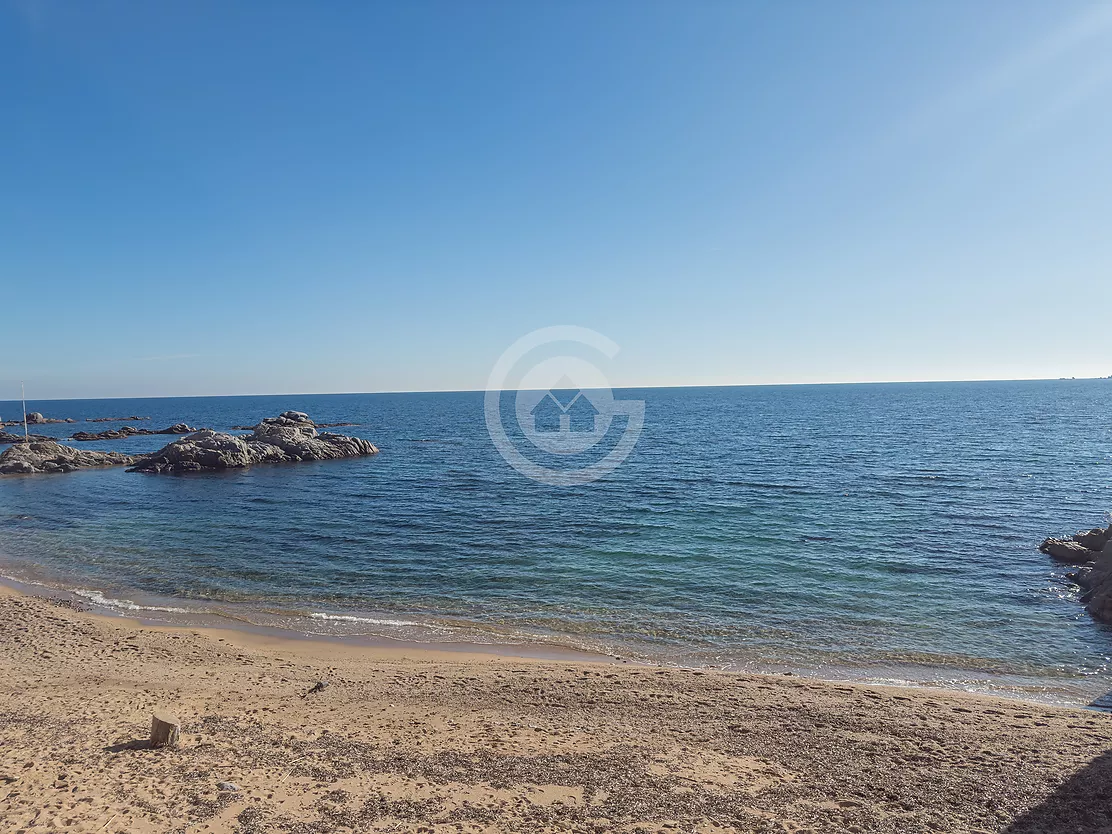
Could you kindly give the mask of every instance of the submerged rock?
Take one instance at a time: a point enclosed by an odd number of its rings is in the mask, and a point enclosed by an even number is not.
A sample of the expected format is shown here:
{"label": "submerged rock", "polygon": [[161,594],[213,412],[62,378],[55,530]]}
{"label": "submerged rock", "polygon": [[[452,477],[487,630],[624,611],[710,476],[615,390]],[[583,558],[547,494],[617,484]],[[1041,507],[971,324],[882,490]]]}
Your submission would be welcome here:
{"label": "submerged rock", "polygon": [[374,445],[363,439],[328,432],[320,433],[311,419],[304,413],[287,411],[277,417],[267,418],[255,426],[250,436],[239,436],[208,430],[198,431],[168,445],[161,450],[145,457],[130,471],[153,473],[172,473],[248,467],[255,464],[326,460],[373,455],[378,451]]}
{"label": "submerged rock", "polygon": [[151,418],[131,415],[133,416],[119,417],[86,418],[85,422],[123,422],[147,420]]}
{"label": "submerged rock", "polygon": [[201,430],[179,423],[160,430],[154,430],[124,426],[119,429],[109,430],[95,433],[91,432],[78,432],[70,436],[72,440],[83,441],[92,441],[122,439],[133,436],[168,434],[191,434]]}
{"label": "submerged rock", "polygon": [[111,452],[101,452],[85,451],[62,445],[53,441],[16,443],[0,455],[0,474],[25,474],[65,472],[86,468],[125,465],[131,465],[138,461],[138,457]]}

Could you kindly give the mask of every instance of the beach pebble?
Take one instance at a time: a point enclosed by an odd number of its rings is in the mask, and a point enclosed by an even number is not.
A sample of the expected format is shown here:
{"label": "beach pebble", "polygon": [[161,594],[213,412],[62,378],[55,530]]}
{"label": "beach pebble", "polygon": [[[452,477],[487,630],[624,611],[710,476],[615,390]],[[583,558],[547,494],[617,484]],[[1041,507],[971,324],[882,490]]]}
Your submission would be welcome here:
{"label": "beach pebble", "polygon": [[240,788],[235,782],[222,781],[222,782],[217,783],[218,790],[224,792],[239,792]]}

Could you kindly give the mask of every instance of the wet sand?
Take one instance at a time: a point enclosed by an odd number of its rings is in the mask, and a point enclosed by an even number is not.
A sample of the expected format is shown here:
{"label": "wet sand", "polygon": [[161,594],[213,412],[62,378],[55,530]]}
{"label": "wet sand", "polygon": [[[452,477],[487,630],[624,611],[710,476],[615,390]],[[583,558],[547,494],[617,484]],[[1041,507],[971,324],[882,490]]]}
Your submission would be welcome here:
{"label": "wet sand", "polygon": [[[147,832],[523,832],[940,832],[1013,832],[1019,834],[1112,831],[1112,715],[966,694],[828,683],[791,676],[754,676],[399,647],[362,647],[228,631],[145,626],[0,588],[0,818],[2,831]],[[176,713],[183,725],[179,748],[154,750],[146,745],[152,712]]]}

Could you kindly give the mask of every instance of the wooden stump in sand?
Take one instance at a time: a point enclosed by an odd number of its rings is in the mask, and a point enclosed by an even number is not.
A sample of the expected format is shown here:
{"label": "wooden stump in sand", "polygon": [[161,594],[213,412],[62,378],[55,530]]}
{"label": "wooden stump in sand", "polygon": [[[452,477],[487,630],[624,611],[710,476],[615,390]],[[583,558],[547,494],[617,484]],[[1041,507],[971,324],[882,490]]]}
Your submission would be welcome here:
{"label": "wooden stump in sand", "polygon": [[150,743],[152,747],[177,747],[180,735],[180,722],[177,718],[164,713],[157,713],[152,716]]}

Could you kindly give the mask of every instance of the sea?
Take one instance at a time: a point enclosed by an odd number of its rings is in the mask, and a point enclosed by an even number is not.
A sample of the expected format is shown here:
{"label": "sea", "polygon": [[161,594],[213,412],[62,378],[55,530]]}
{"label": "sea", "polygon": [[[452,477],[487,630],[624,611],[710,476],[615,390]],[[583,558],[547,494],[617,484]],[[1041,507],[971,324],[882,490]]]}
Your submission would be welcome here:
{"label": "sea", "polygon": [[[294,409],[320,422],[356,423],[336,430],[370,439],[381,451],[373,457],[172,476],[129,473],[122,468],[0,478],[0,575],[18,584],[72,595],[94,610],[162,622],[255,628],[348,640],[586,652],[628,662],[964,689],[1063,704],[1108,703],[1112,629],[1087,615],[1067,571],[1036,550],[1041,539],[1107,523],[1112,503],[1112,380],[625,389],[614,397],[643,403],[643,426],[627,458],[597,480],[560,486],[515,470],[491,440],[482,392],[313,395],[33,401],[27,409],[80,422],[35,427],[32,431],[56,437],[129,425],[158,429],[179,422],[223,431]],[[84,449],[146,453],[177,438],[159,435],[73,444]],[[521,430],[507,433],[528,457],[570,466],[569,458],[530,448]],[[136,423],[79,421],[132,415],[150,418]],[[0,402],[0,416],[19,415],[20,403]],[[513,423],[513,408],[499,401],[498,418]]]}

